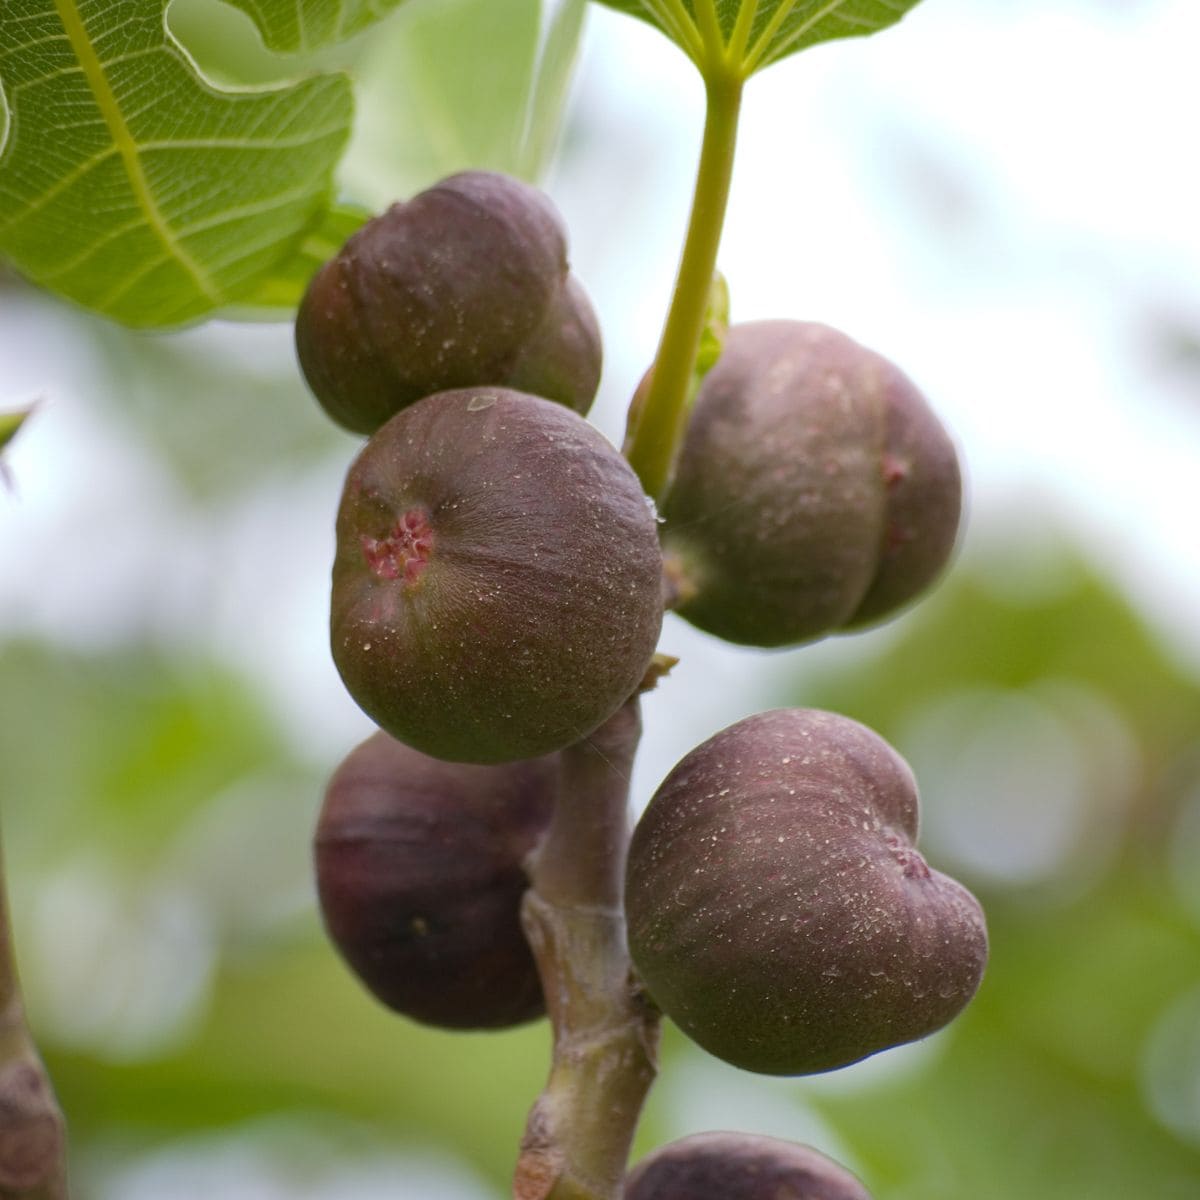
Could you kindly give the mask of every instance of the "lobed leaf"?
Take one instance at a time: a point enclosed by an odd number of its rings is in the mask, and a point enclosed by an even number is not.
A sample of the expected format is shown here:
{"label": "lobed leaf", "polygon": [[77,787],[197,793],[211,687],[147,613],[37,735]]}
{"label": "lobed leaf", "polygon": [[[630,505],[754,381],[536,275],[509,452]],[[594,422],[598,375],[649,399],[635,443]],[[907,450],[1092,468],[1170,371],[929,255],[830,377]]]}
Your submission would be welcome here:
{"label": "lobed leaf", "polygon": [[165,0],[5,0],[0,6],[0,81],[7,113],[7,139],[0,157],[0,250],[33,282],[128,325],[146,327],[179,324],[241,299],[260,277],[294,253],[328,208],[332,174],[348,135],[353,102],[348,79],[331,75],[260,91],[224,92],[207,83],[164,25]]}
{"label": "lobed leaf", "polygon": [[306,53],[350,37],[384,17],[399,5],[402,0],[226,0],[233,6],[247,14],[259,29],[267,48],[277,53]]}
{"label": "lobed leaf", "polygon": [[323,214],[320,221],[306,233],[292,253],[256,279],[247,291],[233,300],[234,310],[230,315],[246,319],[259,318],[268,320],[291,319],[311,278],[320,267],[337,253],[348,238],[370,218],[371,212],[357,206],[336,204]]}
{"label": "lobed leaf", "polygon": [[650,22],[681,46],[704,70],[715,65],[714,52],[737,69],[743,78],[779,59],[820,42],[874,33],[898,22],[919,0],[600,0],[607,5]]}

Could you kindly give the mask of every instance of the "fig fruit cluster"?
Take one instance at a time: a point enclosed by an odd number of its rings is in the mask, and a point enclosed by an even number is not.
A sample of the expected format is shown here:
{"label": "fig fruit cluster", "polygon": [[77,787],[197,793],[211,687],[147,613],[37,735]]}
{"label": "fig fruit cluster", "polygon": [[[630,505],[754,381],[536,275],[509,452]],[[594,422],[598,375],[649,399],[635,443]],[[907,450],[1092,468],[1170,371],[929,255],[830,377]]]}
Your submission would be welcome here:
{"label": "fig fruit cluster", "polygon": [[[297,354],[316,397],[338,423],[369,436],[348,470],[337,514],[330,628],[333,660],[349,692],[380,729],[340,765],[328,785],[315,839],[317,886],[325,925],[349,966],[384,1004],[419,1021],[449,1028],[502,1028],[543,1013],[542,982],[519,921],[527,870],[570,775],[561,752],[597,731],[649,678],[666,602],[699,627],[733,642],[780,647],[872,623],[899,610],[936,579],[954,547],[962,486],[953,444],[914,385],[888,361],[825,325],[777,320],[734,326],[699,388],[657,519],[627,461],[584,419],[600,375],[600,340],[588,300],[569,269],[563,225],[547,199],[530,187],[484,171],[454,176],[366,224],[313,279],[296,321]],[[624,898],[630,956],[648,997],[700,1046],[739,1068],[783,1076],[832,1070],[942,1028],[970,1001],[983,973],[988,943],[981,907],[961,885],[929,867],[917,849],[917,787],[904,759],[865,726],[831,713],[792,708],[757,714],[720,732],[686,755],[661,784],[631,835]],[[708,1133],[655,1151],[629,1176],[625,1200],[866,1200],[854,1177],[808,1148],[746,1135]]]}
{"label": "fig fruit cluster", "polygon": [[542,987],[519,921],[525,858],[544,830],[558,786],[558,750],[591,734],[639,688],[654,653],[662,619],[662,560],[654,516],[628,463],[584,418],[600,376],[600,340],[587,296],[568,268],[563,224],[547,198],[526,184],[487,171],[458,174],[367,223],[312,280],[296,320],[297,350],[307,381],[332,418],[369,437],[348,470],[337,517],[331,608],[331,654],[348,691],[381,730],[348,756],[329,782],[314,843],[318,892],[327,931],[351,968],[382,1003],[420,1022],[453,1028],[498,1028],[542,1014]]}
{"label": "fig fruit cluster", "polygon": [[337,421],[371,435],[348,472],[337,520],[331,627],[333,659],[351,695],[382,729],[425,754],[461,762],[492,763],[539,757],[588,735],[637,688],[656,647],[662,616],[662,562],[655,521],[635,475],[621,456],[584,417],[600,376],[600,342],[590,304],[568,267],[563,223],[547,198],[527,185],[492,172],[455,175],[367,223],[311,281],[295,323],[298,355],[314,394]]}

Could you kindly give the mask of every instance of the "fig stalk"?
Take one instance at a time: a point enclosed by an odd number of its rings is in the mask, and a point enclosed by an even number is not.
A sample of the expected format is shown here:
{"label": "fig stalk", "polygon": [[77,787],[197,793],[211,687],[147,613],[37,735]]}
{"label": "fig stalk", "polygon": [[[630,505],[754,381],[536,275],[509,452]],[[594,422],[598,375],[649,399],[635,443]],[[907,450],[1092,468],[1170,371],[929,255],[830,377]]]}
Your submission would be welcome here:
{"label": "fig stalk", "polygon": [[659,500],[669,480],[673,460],[685,426],[690,385],[709,300],[731,182],[743,82],[743,78],[734,68],[714,70],[706,78],[706,118],[691,215],[670,309],[666,319],[647,392],[642,399],[631,434],[627,457],[648,496]]}
{"label": "fig stalk", "polygon": [[562,765],[558,798],[548,831],[526,865],[532,886],[524,897],[522,920],[539,969],[555,1042],[548,1083],[530,1112],[514,1179],[514,1200],[620,1200],[629,1149],[643,1101],[655,1076],[660,1014],[645,999],[633,975],[626,945],[622,895],[629,830],[628,793],[630,771],[640,733],[639,703],[636,695],[589,737],[561,751]]}

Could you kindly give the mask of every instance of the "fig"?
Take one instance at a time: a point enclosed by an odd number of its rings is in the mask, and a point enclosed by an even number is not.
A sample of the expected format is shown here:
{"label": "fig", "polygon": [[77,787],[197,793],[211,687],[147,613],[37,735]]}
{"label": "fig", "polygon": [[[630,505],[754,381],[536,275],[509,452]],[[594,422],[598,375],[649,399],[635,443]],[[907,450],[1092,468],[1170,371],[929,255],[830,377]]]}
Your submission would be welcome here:
{"label": "fig", "polygon": [[331,626],[333,659],[352,697],[381,728],[424,753],[450,760],[485,763],[537,757],[578,740],[594,730],[639,687],[655,649],[662,617],[661,564],[655,521],[634,473],[601,434],[576,413],[552,402],[503,388],[474,388],[436,394],[400,412],[371,437],[349,470],[338,515]]}
{"label": "fig", "polygon": [[698,1133],[661,1147],[644,1158],[627,1177],[624,1200],[871,1200],[858,1178],[829,1158],[810,1147],[767,1136],[725,1132]]}
{"label": "fig", "polygon": [[681,615],[698,627],[731,642],[766,647],[793,645],[885,619],[927,587],[943,568],[954,546],[961,510],[961,477],[952,441],[915,386],[890,362],[828,326],[792,321],[761,321],[731,327],[721,355],[700,386],[662,507],[664,553]]}
{"label": "fig", "polygon": [[601,374],[601,346],[596,321],[586,294],[569,272],[563,222],[548,198],[534,187],[496,172],[470,171],[454,175],[365,223],[311,280],[296,316],[295,337],[298,357],[308,385],[331,418],[351,431],[370,434],[400,409],[436,392],[481,384],[509,385],[560,402],[583,414],[591,406]]}
{"label": "fig", "polygon": [[980,982],[987,955],[986,925],[978,902],[962,885],[930,868],[915,847],[919,796],[905,760],[875,733],[849,718],[815,710],[782,708],[750,717],[720,732],[686,755],[669,773],[635,828],[627,867],[626,898],[630,954],[653,1000],[700,1046],[737,1067],[766,1074],[795,1075],[834,1070],[890,1047],[924,1037],[950,1022],[967,1004]]}
{"label": "fig", "polygon": [[314,842],[317,887],[322,916],[331,939],[358,978],[385,1005],[420,1022],[451,1029],[495,1029],[522,1023],[544,1014],[538,971],[520,926],[519,907],[528,883],[521,864],[549,823],[557,779],[557,761],[553,756],[491,766],[450,763],[428,757],[379,731],[352,751],[336,770],[327,787]]}

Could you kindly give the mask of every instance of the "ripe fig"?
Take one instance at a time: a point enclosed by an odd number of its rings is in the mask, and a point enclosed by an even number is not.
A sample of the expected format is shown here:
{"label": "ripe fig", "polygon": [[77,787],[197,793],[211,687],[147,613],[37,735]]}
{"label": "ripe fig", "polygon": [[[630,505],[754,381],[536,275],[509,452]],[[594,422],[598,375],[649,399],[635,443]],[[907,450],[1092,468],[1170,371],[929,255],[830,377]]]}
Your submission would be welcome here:
{"label": "ripe fig", "polygon": [[702,381],[661,511],[666,566],[679,597],[676,610],[693,624],[728,641],[766,647],[789,645],[881,620],[921,592],[942,569],[953,548],[961,510],[961,478],[952,441],[913,384],[890,362],[827,326],[791,321],[763,321],[731,327],[719,360]]}
{"label": "ripe fig", "polygon": [[298,357],[309,386],[330,417],[352,431],[370,434],[399,410],[438,391],[482,384],[507,385],[534,392],[585,414],[594,398],[601,370],[601,347],[594,315],[583,288],[569,275],[564,225],[548,198],[535,188],[496,172],[472,171],[454,175],[364,224],[312,279],[298,311],[295,332]]}
{"label": "ripe fig", "polygon": [[711,1132],[689,1136],[657,1149],[643,1159],[628,1176],[623,1200],[871,1200],[860,1181],[844,1168],[810,1147],[767,1136],[726,1132]]}
{"label": "ripe fig", "polygon": [[379,731],[352,751],[336,770],[327,788],[314,842],[317,887],[324,922],[334,944],[367,988],[388,1007],[426,1024],[455,1029],[508,1027],[541,1016],[544,1010],[539,976],[518,918],[521,898],[528,885],[521,863],[549,824],[557,777],[557,760],[551,757],[491,766],[448,763],[425,756]]}
{"label": "ripe fig", "polygon": [[495,762],[535,757],[572,743],[595,729],[638,688],[654,651],[661,622],[661,562],[655,522],[634,473],[600,433],[569,408],[500,387],[438,393],[400,412],[370,439],[349,471],[338,515],[331,626],[333,658],[351,695],[381,728],[429,755],[458,761]]}
{"label": "ripe fig", "polygon": [[816,710],[786,709],[754,715],[718,733],[685,756],[664,780],[635,829],[628,862],[626,899],[631,956],[651,995],[680,1028],[709,1052],[741,1068],[767,1074],[792,1075],[829,1071],[936,1031],[956,1016],[975,992],[986,962],[987,942],[983,912],[966,888],[928,867],[915,847],[919,804],[914,779],[905,761],[881,738],[851,719]]}

